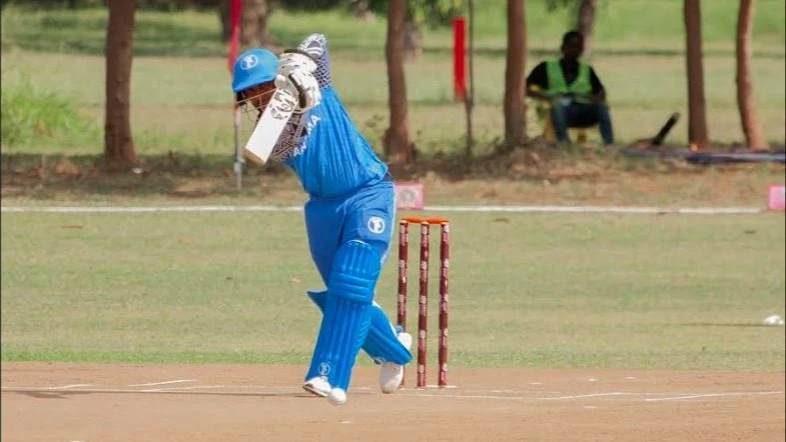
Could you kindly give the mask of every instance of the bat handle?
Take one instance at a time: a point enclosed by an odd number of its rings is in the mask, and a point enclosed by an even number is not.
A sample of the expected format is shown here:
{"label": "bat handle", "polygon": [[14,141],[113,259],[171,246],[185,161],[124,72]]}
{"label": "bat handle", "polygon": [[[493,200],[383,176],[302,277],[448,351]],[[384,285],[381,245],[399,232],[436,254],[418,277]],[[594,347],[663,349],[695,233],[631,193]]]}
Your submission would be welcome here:
{"label": "bat handle", "polygon": [[288,76],[289,79],[298,91],[298,97],[299,105],[301,109],[305,108],[307,105],[303,87],[299,80],[295,77],[291,75]]}

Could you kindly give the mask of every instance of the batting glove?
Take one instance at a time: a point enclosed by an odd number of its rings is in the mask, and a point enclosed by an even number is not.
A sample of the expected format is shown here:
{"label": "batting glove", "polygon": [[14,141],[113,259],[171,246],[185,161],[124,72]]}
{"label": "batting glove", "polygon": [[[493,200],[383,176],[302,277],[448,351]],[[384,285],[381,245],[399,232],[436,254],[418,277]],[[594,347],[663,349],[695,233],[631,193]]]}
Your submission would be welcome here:
{"label": "batting glove", "polygon": [[321,93],[318,82],[313,74],[318,66],[311,57],[304,52],[294,51],[285,51],[279,59],[279,66],[276,79],[276,86],[287,90],[299,99],[299,105],[296,112],[303,113],[319,104],[321,100]]}

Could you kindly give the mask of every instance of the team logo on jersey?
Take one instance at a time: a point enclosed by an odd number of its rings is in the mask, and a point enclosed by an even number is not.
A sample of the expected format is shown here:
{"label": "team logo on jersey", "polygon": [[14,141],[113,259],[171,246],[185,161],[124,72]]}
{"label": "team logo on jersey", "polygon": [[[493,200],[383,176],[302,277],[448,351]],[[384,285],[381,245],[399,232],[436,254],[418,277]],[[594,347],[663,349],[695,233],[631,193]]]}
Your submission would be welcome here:
{"label": "team logo on jersey", "polygon": [[377,234],[384,232],[385,228],[385,221],[380,217],[376,216],[372,216],[368,221],[368,228],[370,232]]}
{"label": "team logo on jersey", "polygon": [[323,362],[319,364],[318,369],[318,373],[322,376],[328,376],[331,370],[330,364],[325,362]]}
{"label": "team logo on jersey", "polygon": [[249,54],[244,57],[241,61],[240,67],[244,70],[248,70],[253,68],[257,65],[259,61],[257,56],[254,54]]}

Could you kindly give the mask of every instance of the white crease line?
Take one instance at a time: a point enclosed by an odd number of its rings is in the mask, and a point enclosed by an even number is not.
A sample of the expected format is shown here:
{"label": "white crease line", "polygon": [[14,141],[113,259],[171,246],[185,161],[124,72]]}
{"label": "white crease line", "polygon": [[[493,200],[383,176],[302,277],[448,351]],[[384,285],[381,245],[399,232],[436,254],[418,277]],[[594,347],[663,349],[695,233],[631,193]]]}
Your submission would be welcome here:
{"label": "white crease line", "polygon": [[412,393],[410,394],[406,394],[401,396],[429,397],[446,398],[471,399],[481,399],[504,400],[532,400],[533,398],[524,397],[520,396],[504,396],[482,395],[466,395],[444,394],[418,393]]}
{"label": "white crease line", "polygon": [[129,385],[129,387],[137,387],[150,386],[161,385],[179,383],[189,382],[193,382],[196,380],[192,379],[179,379],[181,380],[177,380],[158,382],[148,383]]}
{"label": "white crease line", "polygon": [[740,392],[718,393],[699,394],[682,396],[676,396],[660,398],[652,398],[644,399],[645,402],[676,400],[691,399],[695,398],[712,397],[737,396],[746,395],[763,395],[780,394],[784,391],[770,391],[768,392]]}
{"label": "white crease line", "polygon": [[[260,391],[244,393],[233,391],[206,391],[202,392],[198,391],[187,391],[171,389],[142,390],[136,389],[102,389],[85,389],[67,390],[71,393],[122,393],[145,394],[172,394],[195,395],[237,395],[246,396],[269,395],[277,395],[290,393],[294,395],[298,394],[307,395],[302,389],[293,389],[279,393],[274,393],[267,391]],[[1,387],[0,391],[11,393],[49,393],[53,391],[47,388],[31,387],[22,388],[6,387]]]}
{"label": "white crease line", "polygon": [[[643,392],[617,392],[575,396],[568,396],[549,398],[542,398],[522,396],[472,395],[464,394],[449,394],[429,393],[413,390],[404,390],[400,396],[445,398],[456,399],[478,399],[523,401],[546,400],[607,396],[634,395],[650,395],[659,393]],[[194,387],[175,387],[168,389],[135,390],[129,389],[88,389],[68,390],[73,393],[117,393],[170,394],[221,395],[230,394],[234,395],[238,394],[252,396],[259,394],[265,394],[264,392],[240,393],[229,391],[220,392],[194,391],[194,388],[216,388],[220,386],[196,386]],[[667,397],[663,398],[637,399],[643,402],[675,400],[705,397],[739,396],[746,395],[766,395],[783,394],[783,391],[767,391],[763,392],[739,392],[696,394]],[[53,388],[27,387],[1,387],[0,391],[22,393],[51,392]],[[290,387],[281,387],[280,390],[286,390],[291,394],[303,393],[302,390]],[[241,386],[223,386],[230,389]]]}
{"label": "white crease line", "polygon": [[575,395],[555,397],[540,397],[535,399],[542,400],[558,400],[575,399],[597,397],[612,396],[627,395],[632,393],[616,392],[610,392],[608,393],[600,393],[580,395]]}
{"label": "white crease line", "polygon": [[44,389],[55,390],[62,389],[66,389],[78,387],[87,387],[94,386],[94,384],[70,384],[68,385],[51,387],[47,387]]}
{"label": "white crease line", "polygon": [[[302,388],[295,387],[289,386],[275,386],[253,385],[224,385],[228,388],[237,389],[261,389],[289,391],[302,391]],[[353,387],[351,391],[364,391],[371,390],[371,387]]]}
{"label": "white crease line", "polygon": [[139,391],[146,392],[172,391],[182,391],[199,389],[222,388],[230,388],[230,386],[222,385],[199,385],[201,386],[179,387],[172,387],[166,388],[150,389],[141,390]]}

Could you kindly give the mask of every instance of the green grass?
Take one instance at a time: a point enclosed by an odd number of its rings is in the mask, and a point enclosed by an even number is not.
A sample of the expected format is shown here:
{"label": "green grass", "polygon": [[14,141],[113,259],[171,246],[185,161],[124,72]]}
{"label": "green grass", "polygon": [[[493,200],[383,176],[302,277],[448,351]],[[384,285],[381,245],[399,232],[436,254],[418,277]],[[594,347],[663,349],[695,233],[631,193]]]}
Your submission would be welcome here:
{"label": "green grass", "polygon": [[[226,47],[217,40],[218,22],[216,15],[206,12],[139,12],[132,80],[132,125],[139,154],[165,153],[171,150],[191,154],[217,154],[233,151],[229,80],[224,58]],[[672,16],[680,12],[680,1],[664,0],[652,2],[636,1],[608,3],[599,11],[594,64],[608,88],[617,138],[622,143],[652,136],[672,111],[687,113],[685,72],[681,23]],[[3,65],[2,88],[16,88],[25,76],[39,89],[68,97],[100,126],[103,116],[105,11],[97,9],[76,11],[58,10],[35,11],[9,6],[2,16]],[[386,74],[383,53],[385,30],[384,19],[364,24],[340,13],[295,14],[279,11],[270,22],[273,34],[285,45],[292,45],[315,29],[329,34],[333,56],[334,82],[357,123],[372,143],[379,148],[388,117]],[[463,106],[452,101],[450,38],[449,30],[427,30],[425,39],[426,51],[421,61],[407,63],[408,95],[412,136],[423,153],[452,152],[463,144],[464,111]],[[733,24],[730,20],[737,2],[725,1],[709,2],[705,9],[705,34],[708,53],[705,66],[710,137],[723,144],[743,141],[734,89]],[[783,68],[783,1],[767,0],[758,3],[755,28],[754,88],[766,138],[777,144],[783,144],[786,130],[786,77]],[[477,10],[477,32],[475,132],[481,153],[500,137],[503,130],[502,105],[504,69],[504,27],[499,26],[504,3],[496,0]],[[564,13],[547,14],[542,3],[534,1],[529,9],[530,67],[555,49],[567,18]],[[20,144],[3,142],[3,150],[17,146],[32,153],[92,154],[102,151],[102,134],[98,132],[48,138]],[[667,141],[678,145],[687,141],[686,119],[680,122]],[[645,9],[649,25],[638,23]]]}
{"label": "green grass", "polygon": [[[621,2],[601,1],[596,19],[595,36],[599,51],[630,50],[681,53],[684,40],[681,0],[627,0]],[[27,50],[103,54],[107,14],[106,9],[58,10],[39,10],[10,5],[2,12],[3,47],[19,47]],[[226,54],[226,47],[219,40],[219,22],[216,12],[185,11],[176,13],[141,11],[137,13],[135,51],[140,55],[212,56]],[[330,36],[334,47],[339,50],[350,50],[363,57],[375,53],[383,46],[386,30],[385,17],[378,17],[372,22],[362,23],[342,12],[293,13],[278,9],[269,22],[273,36],[283,45],[293,45],[317,28]],[[703,36],[709,50],[733,51],[738,2],[734,0],[716,0],[702,5],[703,19]],[[530,46],[540,51],[552,51],[558,48],[561,35],[571,23],[567,10],[549,13],[543,1],[529,1],[527,7],[527,23]],[[784,28],[784,0],[759,0],[757,4],[753,30],[755,49],[767,53],[783,53],[786,32]],[[500,49],[505,45],[506,0],[485,0],[476,6],[474,29],[478,49]],[[446,51],[451,45],[449,28],[425,29],[427,47]]]}
{"label": "green grass", "polygon": [[34,86],[27,76],[22,77],[10,86],[2,88],[2,110],[0,118],[2,127],[2,145],[25,147],[40,145],[42,140],[51,139],[65,140],[61,147],[73,147],[73,145],[83,145],[87,142],[92,142],[100,136],[100,131],[93,119],[81,113],[76,107],[72,98],[64,96],[58,91],[46,88],[42,90]]}
{"label": "green grass", "polygon": [[[451,366],[753,370],[784,370],[784,327],[760,327],[763,317],[772,314],[784,315],[784,217],[777,215],[731,216],[545,215],[452,214],[451,311]],[[2,214],[2,360],[78,361],[306,363],[319,321],[318,311],[305,299],[305,290],[322,286],[309,259],[300,213],[97,214]],[[390,315],[395,307],[395,266],[388,262],[378,288],[378,300]],[[415,324],[416,308],[410,306],[410,324]],[[432,349],[437,334],[430,334]]]}
{"label": "green grass", "polygon": [[[132,82],[132,125],[139,154],[165,153],[171,150],[192,154],[213,154],[233,151],[229,82],[225,61],[226,47],[218,41],[218,19],[214,13],[189,11],[177,13],[142,12],[138,14]],[[687,114],[685,70],[679,0],[633,1],[606,3],[598,14],[596,50],[593,62],[608,89],[617,138],[621,143],[652,136],[674,110]],[[104,45],[106,12],[100,9],[35,11],[11,6],[4,10],[2,32],[3,89],[18,87],[22,78],[30,78],[37,88],[74,98],[72,103],[100,123],[103,117],[104,89]],[[316,29],[329,35],[333,56],[334,81],[356,122],[373,144],[379,148],[388,117],[386,75],[383,51],[386,24],[382,18],[370,23],[361,23],[338,11],[308,14],[278,11],[270,22],[272,34],[284,45],[292,45]],[[423,153],[454,152],[462,144],[464,117],[463,106],[452,101],[450,30],[426,30],[424,58],[407,64],[408,95],[412,136]],[[710,135],[714,141],[725,144],[743,141],[735,98],[733,44],[735,2],[724,0],[705,4],[706,86]],[[784,0],[759,1],[755,25],[754,88],[766,138],[777,144],[783,144],[786,130],[786,77],[784,73]],[[475,131],[481,153],[501,136],[503,130],[502,105],[504,69],[504,2],[496,0],[478,8],[476,24],[477,46]],[[554,51],[567,20],[565,13],[547,14],[542,2],[532,2],[528,11],[530,66]],[[44,139],[19,146],[32,153],[94,154],[102,150],[102,135],[98,132]],[[667,141],[683,145],[687,140],[686,120],[680,122]],[[647,25],[641,23],[643,10],[647,16]],[[4,149],[17,145],[3,142]]]}
{"label": "green grass", "polygon": [[[139,153],[164,153],[169,150],[205,154],[231,152],[233,143],[228,75],[220,58],[160,58],[136,57],[132,84],[132,123]],[[598,60],[594,65],[608,86],[617,137],[621,142],[652,136],[671,112],[679,111],[686,115],[684,64],[682,57],[651,57],[609,56]],[[410,98],[412,135],[423,151],[450,151],[463,144],[463,129],[457,133],[456,124],[463,126],[464,106],[451,102],[450,58],[426,54],[422,60],[408,65],[408,94]],[[54,54],[43,58],[37,53],[2,53],[3,62],[28,75],[41,88],[51,87],[69,96],[79,97],[76,104],[99,123],[103,117],[103,58]],[[358,62],[341,52],[334,54],[335,84],[360,128],[373,144],[379,148],[388,117],[384,61]],[[706,60],[706,86],[710,135],[713,140],[726,144],[743,140],[735,98],[733,58],[712,56]],[[783,60],[757,58],[754,79],[759,113],[767,138],[779,144],[784,143],[786,96]],[[477,78],[476,85],[478,103],[474,115],[475,132],[481,143],[490,143],[502,133],[503,122],[501,105],[504,59],[479,56],[477,63],[483,66],[483,75]],[[97,133],[77,147],[73,141],[60,143],[50,140],[27,147],[32,152],[98,153],[102,145],[101,135]],[[682,119],[668,139],[672,143],[683,143],[687,140],[686,119]],[[12,74],[2,77],[3,87],[15,87],[20,76]],[[200,72],[195,77],[182,72]],[[430,72],[444,72],[443,78]],[[78,76],[84,81],[69,81]]]}

